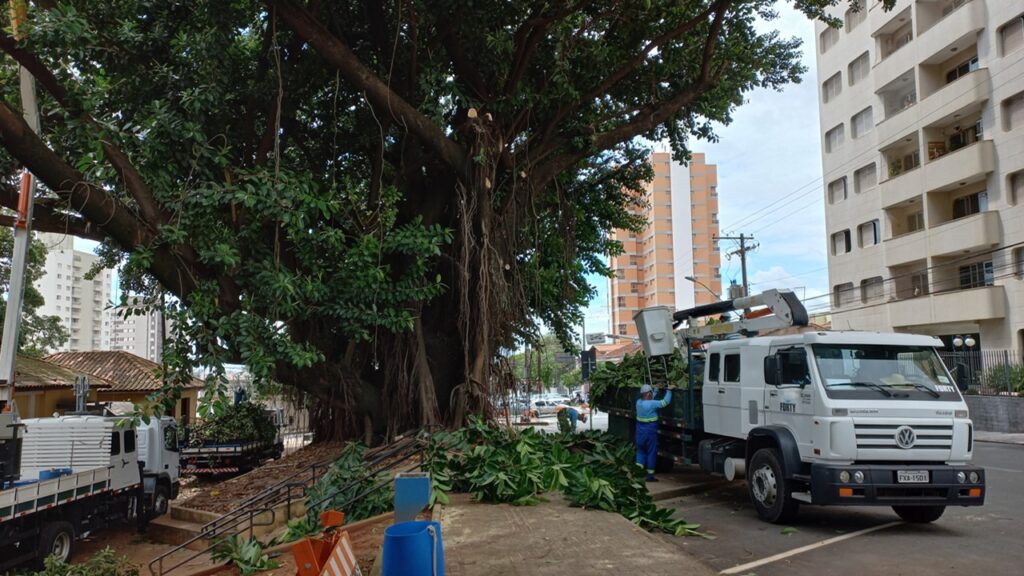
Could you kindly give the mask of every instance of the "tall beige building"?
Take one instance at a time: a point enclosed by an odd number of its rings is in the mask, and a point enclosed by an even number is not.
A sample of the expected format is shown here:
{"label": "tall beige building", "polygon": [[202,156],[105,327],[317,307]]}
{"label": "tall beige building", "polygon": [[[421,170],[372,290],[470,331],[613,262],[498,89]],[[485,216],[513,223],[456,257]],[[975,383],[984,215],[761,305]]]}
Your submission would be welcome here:
{"label": "tall beige building", "polygon": [[46,244],[48,251],[45,267],[46,274],[36,284],[46,303],[38,311],[40,315],[60,317],[71,338],[56,351],[79,351],[108,350],[110,345],[110,318],[106,310],[110,303],[112,295],[111,271],[102,269],[92,280],[85,276],[99,259],[95,254],[74,249],[72,236],[66,235],[39,233],[35,236]]}
{"label": "tall beige building", "polygon": [[610,260],[616,275],[610,285],[612,330],[615,335],[637,336],[633,318],[636,311],[648,306],[665,305],[677,310],[715,301],[716,297],[705,288],[686,279],[689,275],[717,293],[721,294],[720,255],[715,238],[719,233],[716,165],[705,163],[705,154],[694,153],[689,167],[673,162],[670,153],[655,153],[650,157],[655,174],[647,189],[648,206],[643,212],[649,222],[646,230],[639,234],[621,230],[614,231],[614,237],[623,244],[624,253]]}
{"label": "tall beige building", "polygon": [[973,336],[982,348],[1024,350],[1024,35],[1024,3],[1019,0],[897,0],[894,10],[884,11],[879,0],[861,0],[867,4],[857,13],[844,3],[829,11],[844,22],[840,30],[817,24],[817,56],[828,240],[833,327],[890,330],[938,335],[949,343],[955,335]]}

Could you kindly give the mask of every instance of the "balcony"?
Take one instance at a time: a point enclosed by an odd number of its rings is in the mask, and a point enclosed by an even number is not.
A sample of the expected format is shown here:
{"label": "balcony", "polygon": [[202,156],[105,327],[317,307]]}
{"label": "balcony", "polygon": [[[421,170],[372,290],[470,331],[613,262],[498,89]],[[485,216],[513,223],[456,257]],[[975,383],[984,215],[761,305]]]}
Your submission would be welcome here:
{"label": "balcony", "polygon": [[985,2],[976,0],[971,1],[952,12],[940,20],[917,38],[918,53],[921,57],[922,63],[933,63],[936,58],[943,59],[947,58],[951,47],[957,47],[961,48],[966,44],[973,44],[976,40],[977,35],[986,25],[986,9]]}
{"label": "balcony", "polygon": [[988,249],[999,244],[1002,239],[1002,229],[998,211],[987,211],[947,222],[929,230],[929,251],[931,256],[947,256]]}
{"label": "balcony", "polygon": [[1006,296],[1003,286],[986,286],[981,288],[951,291],[892,302],[888,305],[891,325],[895,327],[909,327],[930,324],[964,322],[974,323],[983,320],[1004,318],[1006,314]]}
{"label": "balcony", "polygon": [[988,68],[980,68],[944,86],[924,99],[918,104],[920,117],[928,119],[947,117],[961,111],[969,109],[989,99],[991,92],[991,76]]}
{"label": "balcony", "polygon": [[919,166],[889,178],[879,183],[879,190],[883,206],[886,208],[908,201],[921,194],[922,172]]}
{"label": "balcony", "polygon": [[929,192],[959,184],[981,180],[995,169],[995,154],[994,145],[991,140],[982,140],[944,155],[925,164],[923,168],[923,191]]}
{"label": "balcony", "polygon": [[923,230],[902,235],[898,237],[885,240],[883,244],[885,257],[885,266],[890,267],[899,266],[924,259],[927,246],[927,232]]}

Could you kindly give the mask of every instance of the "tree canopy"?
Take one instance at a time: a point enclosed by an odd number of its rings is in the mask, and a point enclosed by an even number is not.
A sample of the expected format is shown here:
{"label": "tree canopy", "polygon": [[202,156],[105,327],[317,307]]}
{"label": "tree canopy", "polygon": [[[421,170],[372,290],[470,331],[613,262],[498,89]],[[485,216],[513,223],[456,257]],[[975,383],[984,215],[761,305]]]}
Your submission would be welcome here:
{"label": "tree canopy", "polygon": [[[567,340],[593,290],[585,276],[610,273],[603,258],[620,250],[609,231],[643,226],[643,191],[651,175],[644,142],[668,141],[677,159],[687,160],[693,140],[714,140],[714,123],[728,123],[748,92],[800,80],[799,43],[757,23],[775,18],[775,0],[410,0],[345,2],[258,0],[48,0],[32,3],[22,41],[1,33],[0,154],[0,205],[16,206],[15,171],[25,165],[46,187],[36,207],[36,229],[59,229],[102,241],[107,265],[118,267],[124,290],[142,294],[166,291],[175,327],[164,365],[182,378],[193,365],[243,361],[257,378],[272,378],[319,398],[325,434],[353,434],[464,420],[468,413],[488,410],[497,350],[538,338],[542,323]],[[31,70],[40,86],[44,131],[33,135],[20,116],[15,64]],[[841,0],[794,0],[793,4],[813,19]]]}

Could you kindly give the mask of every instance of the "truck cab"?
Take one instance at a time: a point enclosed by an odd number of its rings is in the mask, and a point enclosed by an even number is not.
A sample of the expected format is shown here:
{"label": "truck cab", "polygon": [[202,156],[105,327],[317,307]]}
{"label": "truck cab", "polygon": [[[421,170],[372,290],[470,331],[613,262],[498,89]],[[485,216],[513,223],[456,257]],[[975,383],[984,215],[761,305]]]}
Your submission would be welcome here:
{"label": "truck cab", "polygon": [[947,505],[978,506],[984,503],[984,470],[970,465],[973,448],[973,427],[961,394],[936,352],[942,341],[930,336],[865,332],[808,332],[803,334],[716,341],[707,345],[703,398],[705,439],[700,446],[702,466],[731,477],[746,475],[751,498],[761,518],[778,523],[795,516],[800,504],[890,506],[907,522],[930,522],[940,517]]}
{"label": "truck cab", "polygon": [[179,456],[178,428],[175,419],[166,416],[151,419],[149,423],[143,423],[136,431],[138,442],[138,452],[144,473],[143,479],[144,491],[151,499],[151,506],[154,514],[158,516],[167,512],[170,500],[176,499],[180,488],[180,476],[181,468]]}

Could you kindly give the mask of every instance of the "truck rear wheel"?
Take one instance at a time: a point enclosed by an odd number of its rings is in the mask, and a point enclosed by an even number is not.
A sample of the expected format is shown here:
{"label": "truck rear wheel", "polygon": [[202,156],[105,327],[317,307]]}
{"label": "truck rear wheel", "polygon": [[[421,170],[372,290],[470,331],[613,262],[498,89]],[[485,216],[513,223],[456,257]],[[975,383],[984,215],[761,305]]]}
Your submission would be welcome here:
{"label": "truck rear wheel", "polygon": [[40,532],[39,541],[39,551],[38,566],[42,569],[44,560],[51,555],[66,563],[70,560],[74,541],[74,529],[70,523],[62,521],[46,523]]}
{"label": "truck rear wheel", "polygon": [[747,484],[750,497],[758,514],[763,520],[773,523],[780,523],[788,521],[795,517],[799,509],[799,502],[792,498],[788,484],[785,478],[781,458],[777,450],[773,448],[763,448],[756,451],[750,461]]}
{"label": "truck rear wheel", "polygon": [[930,523],[940,518],[943,514],[946,507],[941,505],[935,506],[892,506],[894,512],[903,520],[910,523]]}

